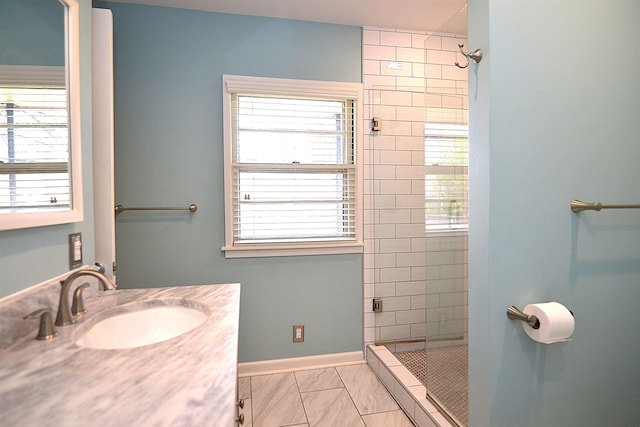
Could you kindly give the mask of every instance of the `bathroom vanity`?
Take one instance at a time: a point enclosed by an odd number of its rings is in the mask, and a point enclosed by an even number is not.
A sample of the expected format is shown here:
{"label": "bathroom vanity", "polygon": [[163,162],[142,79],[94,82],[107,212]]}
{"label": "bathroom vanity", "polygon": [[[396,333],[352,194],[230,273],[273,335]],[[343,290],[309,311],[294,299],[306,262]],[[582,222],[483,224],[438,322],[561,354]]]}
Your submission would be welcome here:
{"label": "bathroom vanity", "polygon": [[[73,426],[234,426],[238,417],[236,402],[238,329],[240,284],[222,284],[97,292],[87,298],[85,303],[88,313],[75,324],[56,328],[59,336],[47,341],[35,341],[38,320],[21,320],[33,324],[33,333],[0,350],[0,390],[1,424],[28,426],[46,425]],[[139,310],[141,301],[194,306],[207,315],[203,323],[189,331],[165,341],[133,348],[97,349],[80,346],[78,340],[96,320],[95,316],[115,310],[122,312]]]}

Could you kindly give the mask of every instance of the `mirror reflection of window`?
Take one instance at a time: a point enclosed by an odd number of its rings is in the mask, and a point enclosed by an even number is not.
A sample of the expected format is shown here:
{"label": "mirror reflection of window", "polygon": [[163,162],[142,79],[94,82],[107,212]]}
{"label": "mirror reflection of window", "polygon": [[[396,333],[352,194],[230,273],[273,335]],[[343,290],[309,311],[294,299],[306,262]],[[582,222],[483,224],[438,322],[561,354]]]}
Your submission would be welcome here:
{"label": "mirror reflection of window", "polygon": [[83,220],[81,169],[79,164],[73,167],[73,159],[80,159],[79,94],[77,90],[79,74],[79,3],[75,0],[3,0],[0,4],[0,230],[30,227],[79,221]]}
{"label": "mirror reflection of window", "polygon": [[69,208],[69,175],[68,171],[69,149],[68,115],[66,105],[66,91],[63,84],[57,87],[0,86],[0,214],[32,212],[42,210],[65,210]]}

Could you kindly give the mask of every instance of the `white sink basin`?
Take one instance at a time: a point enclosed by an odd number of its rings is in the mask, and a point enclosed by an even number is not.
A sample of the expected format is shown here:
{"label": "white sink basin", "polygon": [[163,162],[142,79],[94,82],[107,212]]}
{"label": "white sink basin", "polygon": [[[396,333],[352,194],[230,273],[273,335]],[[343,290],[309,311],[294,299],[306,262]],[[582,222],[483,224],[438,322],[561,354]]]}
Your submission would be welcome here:
{"label": "white sink basin", "polygon": [[121,349],[139,347],[165,341],[183,334],[199,326],[207,319],[208,315],[205,309],[195,302],[186,300],[153,300],[123,305],[111,310],[96,314],[95,319],[89,321],[79,333],[76,343],[81,346],[96,349]]}

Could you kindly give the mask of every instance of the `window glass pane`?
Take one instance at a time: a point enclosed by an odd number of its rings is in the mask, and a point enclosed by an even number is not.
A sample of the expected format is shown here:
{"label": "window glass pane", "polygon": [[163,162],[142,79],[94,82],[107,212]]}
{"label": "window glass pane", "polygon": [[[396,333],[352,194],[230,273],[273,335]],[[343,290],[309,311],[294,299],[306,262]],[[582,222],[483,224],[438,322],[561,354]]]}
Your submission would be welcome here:
{"label": "window glass pane", "polygon": [[240,163],[280,163],[289,164],[293,163],[316,164],[344,164],[350,162],[347,129],[345,121],[345,103],[340,101],[312,100],[239,96],[237,106],[237,122],[236,161]]}
{"label": "window glass pane", "polygon": [[238,126],[242,129],[266,129],[300,131],[327,131],[331,132],[336,130],[336,115],[342,114],[343,106],[341,101],[314,100],[282,98],[249,96],[238,96]]}
{"label": "window glass pane", "polygon": [[333,202],[323,202],[321,203],[276,203],[259,205],[253,204],[240,204],[239,211],[241,218],[238,225],[237,236],[239,243],[272,242],[293,242],[307,240],[319,241],[328,240],[351,239],[352,233],[343,220],[337,221],[345,210],[345,204]]}
{"label": "window glass pane", "polygon": [[272,132],[262,132],[240,131],[238,135],[239,163],[277,163],[290,164],[294,163],[315,164],[343,164],[345,157],[344,153],[345,147],[343,135],[302,134],[292,134]]}
{"label": "window glass pane", "polygon": [[55,210],[66,210],[69,206],[69,176],[68,172],[69,150],[68,118],[66,106],[66,92],[64,88],[32,88],[0,87],[0,213],[32,212],[44,208]]}
{"label": "window glass pane", "polygon": [[291,201],[311,201],[344,200],[351,196],[353,189],[349,187],[349,181],[345,173],[319,172],[297,172],[293,173],[281,172],[239,172],[239,200],[251,200],[255,202],[265,202],[286,200]]}
{"label": "window glass pane", "polygon": [[459,229],[468,227],[468,175],[466,167],[455,167],[435,168],[433,167],[429,169],[447,169],[452,173],[433,173],[427,175],[425,191],[426,201],[425,205],[426,213],[426,221],[427,229]]}
{"label": "window glass pane", "polygon": [[426,167],[425,186],[425,222],[427,231],[459,229],[468,229],[468,125],[433,123],[426,123],[425,128],[425,163]]}
{"label": "window glass pane", "polygon": [[348,173],[323,172],[309,173],[291,173],[275,172],[239,172],[237,227],[236,233],[238,240],[254,242],[258,240],[275,241],[296,241],[302,239],[330,239],[350,238],[355,235],[353,223],[355,216],[353,200],[355,189],[354,178]]}

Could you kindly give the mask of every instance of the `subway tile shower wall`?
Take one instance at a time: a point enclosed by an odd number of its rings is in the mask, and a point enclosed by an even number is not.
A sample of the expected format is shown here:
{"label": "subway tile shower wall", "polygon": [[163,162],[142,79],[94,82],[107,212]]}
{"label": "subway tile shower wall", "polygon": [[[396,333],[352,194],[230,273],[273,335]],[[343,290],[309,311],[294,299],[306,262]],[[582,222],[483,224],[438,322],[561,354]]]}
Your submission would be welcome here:
{"label": "subway tile shower wall", "polygon": [[[425,198],[424,125],[428,115],[442,108],[457,109],[467,114],[467,70],[456,67],[454,63],[465,59],[459,54],[458,43],[466,44],[466,39],[460,36],[375,28],[363,28],[363,79],[365,94],[365,272],[365,343],[442,337],[460,333],[467,338],[467,233],[432,233],[425,235]],[[374,297],[383,299],[383,312],[374,314],[371,302]],[[381,117],[381,131],[371,131],[372,117]]]}

